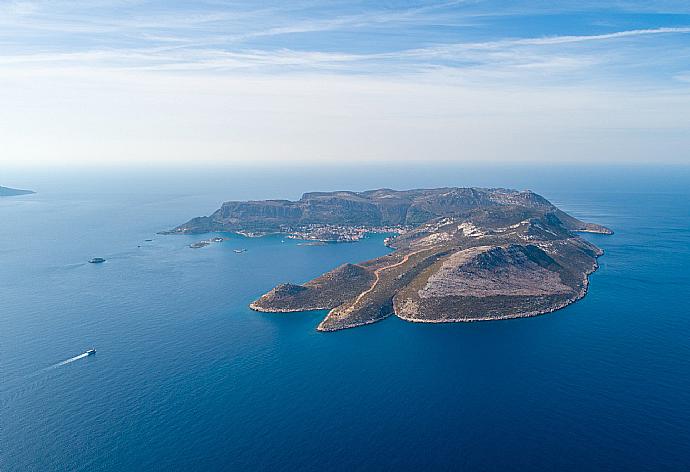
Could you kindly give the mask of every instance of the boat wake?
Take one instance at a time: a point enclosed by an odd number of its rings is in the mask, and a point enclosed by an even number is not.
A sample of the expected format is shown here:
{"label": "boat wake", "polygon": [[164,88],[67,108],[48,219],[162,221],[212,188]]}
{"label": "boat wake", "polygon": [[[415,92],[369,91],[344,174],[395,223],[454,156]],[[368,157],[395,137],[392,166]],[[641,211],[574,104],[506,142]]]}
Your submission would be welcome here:
{"label": "boat wake", "polygon": [[55,368],[74,362],[78,360],[89,356],[89,352],[85,352],[81,354],[71,358],[55,364],[47,368]]}
{"label": "boat wake", "polygon": [[52,369],[69,364],[76,361],[89,356],[95,354],[96,350],[94,349],[89,349],[83,353],[73,357],[47,367],[42,370],[48,370]]}
{"label": "boat wake", "polygon": [[[60,367],[74,362],[81,359],[88,357],[96,352],[94,348],[83,353],[73,357],[54,364],[9,382],[0,384],[0,407],[5,402],[17,395],[20,391],[33,388],[37,385],[45,382],[48,372]],[[8,393],[10,396],[6,396]]]}

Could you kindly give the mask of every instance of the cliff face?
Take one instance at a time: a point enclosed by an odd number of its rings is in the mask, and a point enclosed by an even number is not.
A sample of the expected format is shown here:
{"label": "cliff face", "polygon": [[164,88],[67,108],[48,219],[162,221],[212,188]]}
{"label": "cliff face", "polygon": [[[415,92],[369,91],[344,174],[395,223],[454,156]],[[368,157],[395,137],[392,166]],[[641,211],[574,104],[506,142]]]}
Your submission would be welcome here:
{"label": "cliff face", "polygon": [[386,189],[363,192],[308,193],[298,201],[228,202],[212,215],[194,219],[172,232],[190,232],[216,230],[278,230],[301,225],[318,224],[365,226],[405,225],[407,230],[387,243],[395,250],[391,254],[358,264],[347,264],[302,285],[292,283],[279,285],[251,304],[253,310],[268,312],[295,311],[322,309],[331,310],[317,328],[322,331],[332,331],[369,324],[393,315],[408,321],[428,323],[491,320],[540,315],[562,308],[584,296],[588,285],[587,276],[596,269],[601,250],[575,235],[576,230],[612,234],[606,227],[581,221],[565,213],[537,194],[501,189],[445,188],[426,190],[395,191]]}
{"label": "cliff face", "polygon": [[480,211],[498,213],[502,211],[514,212],[519,209],[539,211],[541,215],[546,212],[560,212],[562,223],[567,229],[606,232],[606,228],[586,224],[562,212],[542,197],[529,191],[521,192],[503,189],[459,188],[443,188],[439,189],[421,189],[402,191],[383,189],[361,192],[319,192],[305,193],[299,201],[275,200],[239,202],[226,202],[210,216],[195,218],[173,229],[168,233],[202,233],[212,231],[239,231],[272,232],[308,225],[377,226],[417,226],[438,217],[468,218]]}

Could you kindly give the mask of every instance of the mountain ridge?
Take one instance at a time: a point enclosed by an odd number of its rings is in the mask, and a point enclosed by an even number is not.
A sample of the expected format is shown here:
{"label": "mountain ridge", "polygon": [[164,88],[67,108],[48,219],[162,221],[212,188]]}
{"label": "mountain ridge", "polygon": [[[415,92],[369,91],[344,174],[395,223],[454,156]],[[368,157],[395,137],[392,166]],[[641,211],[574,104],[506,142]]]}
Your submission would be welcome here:
{"label": "mountain ridge", "polygon": [[585,223],[559,210],[546,199],[531,191],[520,191],[501,188],[477,188],[446,187],[435,189],[392,190],[385,188],[360,192],[341,191],[327,192],[307,192],[298,200],[226,201],[212,215],[197,217],[166,232],[170,234],[179,233],[203,233],[215,231],[232,231],[281,232],[294,227],[318,224],[357,226],[416,226],[436,217],[447,216],[468,216],[474,210],[499,206],[519,206],[548,208],[559,211],[564,223],[570,230],[610,233],[608,229],[595,224]]}

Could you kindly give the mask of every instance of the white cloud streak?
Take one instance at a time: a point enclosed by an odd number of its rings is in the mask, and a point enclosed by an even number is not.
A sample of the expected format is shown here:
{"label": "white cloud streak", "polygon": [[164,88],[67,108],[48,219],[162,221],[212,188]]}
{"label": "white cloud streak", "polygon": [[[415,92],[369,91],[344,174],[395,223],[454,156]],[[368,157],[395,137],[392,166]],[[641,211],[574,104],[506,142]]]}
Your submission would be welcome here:
{"label": "white cloud streak", "polygon": [[[568,64],[575,67],[591,65],[593,60],[577,56],[583,51],[573,50],[570,57],[564,50],[555,55],[550,49],[540,57],[541,47],[608,41],[654,35],[689,34],[690,27],[633,30],[597,35],[535,37],[486,42],[446,44],[394,52],[365,54],[293,50],[289,49],[265,50],[245,50],[233,51],[221,49],[211,49],[183,44],[177,47],[162,47],[95,50],[80,52],[0,55],[0,66],[12,64],[38,64],[83,65],[131,68],[194,70],[207,69],[247,69],[271,66],[298,66],[313,69],[329,69],[346,64],[358,65],[380,71],[380,67],[390,67],[397,62],[408,68],[416,61],[426,61],[426,65],[449,67],[441,60],[462,60],[471,61],[473,65],[512,62],[522,67],[537,66],[552,63],[561,66]],[[353,71],[363,71],[362,67]],[[461,64],[452,66],[462,68]]]}
{"label": "white cloud streak", "polygon": [[[9,25],[0,36],[0,160],[37,163],[149,162],[330,161],[409,161],[414,160],[647,162],[659,156],[678,162],[690,161],[690,80],[687,70],[678,70],[677,58],[690,56],[690,47],[678,40],[690,32],[690,26],[623,30],[602,34],[537,36],[478,41],[462,41],[405,48],[350,52],[346,49],[320,50],[318,42],[303,47],[257,46],[252,39],[272,40],[288,35],[417,24],[443,18],[444,4],[402,11],[380,11],[306,19],[285,18],[268,21],[276,7],[222,13],[214,10],[193,15],[153,15],[127,18],[102,16],[89,26],[82,16],[66,13],[57,21],[45,12],[50,3],[13,3],[0,12],[0,28]],[[54,31],[69,32],[78,38],[69,45],[23,44],[12,35],[31,38]],[[634,73],[655,66],[654,82],[634,81]],[[672,56],[648,52],[669,50],[665,41],[673,41]],[[107,39],[82,45],[97,32]]]}

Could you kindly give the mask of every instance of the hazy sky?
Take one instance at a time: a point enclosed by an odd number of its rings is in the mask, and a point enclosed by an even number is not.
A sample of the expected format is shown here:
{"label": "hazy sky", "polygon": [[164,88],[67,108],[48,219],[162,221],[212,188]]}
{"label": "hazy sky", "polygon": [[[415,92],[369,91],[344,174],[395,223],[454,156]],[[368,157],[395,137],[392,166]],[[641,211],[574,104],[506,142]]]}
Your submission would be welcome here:
{"label": "hazy sky", "polygon": [[300,0],[290,1],[48,0],[0,1],[0,165],[154,163],[416,161],[665,162],[690,163],[690,1],[538,1],[338,1]]}

